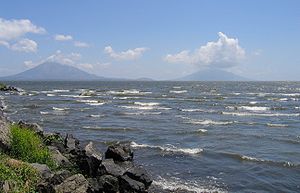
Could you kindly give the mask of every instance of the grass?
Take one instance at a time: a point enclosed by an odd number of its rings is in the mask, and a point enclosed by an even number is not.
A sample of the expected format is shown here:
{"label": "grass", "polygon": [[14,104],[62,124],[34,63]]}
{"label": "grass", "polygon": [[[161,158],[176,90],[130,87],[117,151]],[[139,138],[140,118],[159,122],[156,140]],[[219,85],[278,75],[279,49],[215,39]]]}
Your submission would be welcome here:
{"label": "grass", "polygon": [[54,168],[56,166],[51,158],[51,155],[49,150],[43,143],[42,139],[36,133],[29,129],[25,128],[21,128],[17,125],[13,124],[12,126],[11,124],[11,132],[12,136],[11,140],[11,149],[10,153],[13,158],[19,159],[26,162],[33,163],[47,164],[50,168]]}
{"label": "grass", "polygon": [[11,189],[10,189],[9,193],[34,193],[36,184],[37,183],[39,178],[37,173],[36,170],[26,163],[17,160],[11,159],[4,155],[0,154],[0,181],[4,182],[5,180],[9,184]]}
{"label": "grass", "polygon": [[0,89],[6,88],[6,85],[2,83],[0,83]]}

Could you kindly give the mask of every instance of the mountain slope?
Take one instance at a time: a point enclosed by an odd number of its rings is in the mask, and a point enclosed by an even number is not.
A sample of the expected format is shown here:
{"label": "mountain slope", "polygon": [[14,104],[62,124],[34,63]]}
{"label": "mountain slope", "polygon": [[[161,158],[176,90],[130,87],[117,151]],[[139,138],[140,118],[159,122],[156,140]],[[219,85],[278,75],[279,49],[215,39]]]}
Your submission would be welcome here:
{"label": "mountain slope", "polygon": [[35,67],[15,75],[0,78],[2,80],[100,80],[105,79],[105,78],[94,75],[81,70],[72,66],[51,62],[46,62]]}
{"label": "mountain slope", "polygon": [[215,69],[207,69],[205,70],[201,70],[192,74],[182,77],[176,80],[183,81],[245,81],[250,80],[246,78],[223,70]]}

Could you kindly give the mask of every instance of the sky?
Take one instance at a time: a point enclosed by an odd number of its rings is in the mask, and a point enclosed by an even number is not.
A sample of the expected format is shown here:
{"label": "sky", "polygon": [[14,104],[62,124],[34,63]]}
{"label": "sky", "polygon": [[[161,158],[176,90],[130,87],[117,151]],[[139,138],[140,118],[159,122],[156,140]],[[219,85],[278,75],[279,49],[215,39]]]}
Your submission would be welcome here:
{"label": "sky", "polygon": [[34,67],[44,62],[56,62],[77,67],[86,71],[100,76],[122,78],[137,78],[146,77],[160,80],[175,79],[202,70],[210,68],[219,69],[237,74],[253,80],[300,80],[300,0],[294,0],[183,0],[89,0],[85,1],[61,0],[42,1],[36,0],[19,1],[15,0],[1,0],[0,5],[0,76],[12,75]]}

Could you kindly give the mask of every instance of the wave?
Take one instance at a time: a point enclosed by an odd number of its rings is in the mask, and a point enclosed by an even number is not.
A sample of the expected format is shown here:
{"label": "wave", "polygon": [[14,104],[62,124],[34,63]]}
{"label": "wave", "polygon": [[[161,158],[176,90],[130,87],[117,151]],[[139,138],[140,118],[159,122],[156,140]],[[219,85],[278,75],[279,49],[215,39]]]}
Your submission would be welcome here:
{"label": "wave", "polygon": [[50,112],[44,111],[40,111],[40,114],[45,115],[50,114]]}
{"label": "wave", "polygon": [[55,111],[65,111],[69,109],[70,108],[63,108],[53,107],[51,108]]}
{"label": "wave", "polygon": [[128,115],[159,115],[163,113],[161,112],[125,112],[121,114]]}
{"label": "wave", "polygon": [[83,103],[93,106],[103,105],[106,103],[104,101],[98,100],[77,100],[75,101]]}
{"label": "wave", "polygon": [[53,90],[51,91],[53,92],[57,92],[55,93],[60,92],[70,92],[70,90],[59,89],[55,89]]}
{"label": "wave", "polygon": [[104,117],[106,115],[102,115],[96,114],[97,115],[92,114],[88,116],[91,116],[89,117],[97,118]]}
{"label": "wave", "polygon": [[276,161],[263,159],[249,156],[239,154],[235,153],[233,153],[225,152],[221,154],[237,159],[241,161],[249,161],[253,162],[262,163],[273,165],[284,167],[299,167],[300,165],[298,164],[293,163],[288,161]]}
{"label": "wave", "polygon": [[164,107],[154,106],[136,106],[132,105],[130,106],[117,106],[119,107],[128,109],[132,109],[145,110],[169,110],[173,108]]}
{"label": "wave", "polygon": [[57,96],[54,94],[49,93],[45,95],[52,97],[50,96]]}
{"label": "wave", "polygon": [[139,102],[134,102],[135,105],[146,106],[156,106],[160,105],[160,103],[152,102],[147,103]]}
{"label": "wave", "polygon": [[228,192],[215,187],[210,186],[208,187],[203,187],[197,182],[187,182],[183,181],[179,178],[173,177],[172,178],[167,180],[168,179],[163,178],[160,176],[159,176],[154,180],[153,181],[153,185],[162,189],[165,190],[177,192],[196,193],[204,193],[202,192],[209,193],[223,193]]}
{"label": "wave", "polygon": [[278,124],[270,123],[265,124],[269,127],[288,127],[288,125],[284,124]]}
{"label": "wave", "polygon": [[250,101],[249,104],[253,105],[259,103],[256,101]]}
{"label": "wave", "polygon": [[107,91],[108,94],[117,95],[143,95],[152,94],[152,92],[146,91],[140,91],[136,89],[130,89],[130,90],[114,91]]}
{"label": "wave", "polygon": [[239,110],[254,111],[266,111],[271,109],[269,107],[255,106],[228,106],[225,108],[233,110]]}
{"label": "wave", "polygon": [[185,93],[189,92],[186,90],[170,90],[169,93],[173,93],[178,94]]}
{"label": "wave", "polygon": [[284,113],[256,113],[240,112],[222,112],[223,115],[241,116],[258,116],[269,117],[278,116],[278,117],[282,116],[291,117],[295,117],[300,116],[300,113],[292,113],[288,114]]}
{"label": "wave", "polygon": [[159,146],[143,144],[137,144],[137,143],[133,141],[130,143],[131,147],[136,148],[149,148],[158,149],[164,152],[176,153],[183,154],[195,155],[200,153],[204,150],[200,148],[179,148],[169,144],[165,146]]}
{"label": "wave", "polygon": [[203,112],[203,109],[181,109],[181,111],[186,112]]}
{"label": "wave", "polygon": [[117,99],[122,100],[134,99],[138,99],[142,97],[137,97],[131,96],[133,97],[113,97],[113,99],[116,99],[119,100]]}
{"label": "wave", "polygon": [[198,125],[227,125],[232,124],[235,122],[233,121],[215,121],[208,119],[204,120],[200,120],[190,119],[187,123]]}

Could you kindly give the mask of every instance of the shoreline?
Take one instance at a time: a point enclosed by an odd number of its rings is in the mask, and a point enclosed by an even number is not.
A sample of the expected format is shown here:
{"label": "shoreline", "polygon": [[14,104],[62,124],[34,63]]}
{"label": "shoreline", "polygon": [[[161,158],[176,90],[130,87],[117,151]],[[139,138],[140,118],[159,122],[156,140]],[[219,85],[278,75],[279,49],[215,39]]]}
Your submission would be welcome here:
{"label": "shoreline", "polygon": [[[21,120],[16,123],[7,119],[4,115],[2,105],[0,111],[0,127],[1,131],[0,145],[0,149],[7,158],[14,161],[28,164],[36,170],[39,175],[39,179],[36,185],[36,191],[43,193],[55,193],[62,192],[83,193],[118,192],[123,193],[136,192],[136,193],[149,191],[152,180],[147,171],[141,165],[135,165],[133,158],[133,152],[129,144],[119,142],[115,144],[108,146],[106,152],[102,153],[94,148],[93,143],[89,142],[86,146],[83,146],[80,141],[71,134],[67,134],[63,136],[59,133],[45,132],[41,126],[36,123],[28,123]],[[17,158],[11,155],[11,140],[12,136],[11,131],[12,125],[16,126],[21,130],[28,130],[41,139],[44,147],[48,149],[55,164],[54,170],[49,165],[38,163],[30,163]],[[9,188],[13,188],[12,182],[5,180],[0,180],[0,190],[6,192],[10,192]],[[6,87],[10,89],[0,90],[7,92],[18,92],[17,88],[13,87]],[[2,134],[4,131],[6,134]]]}

